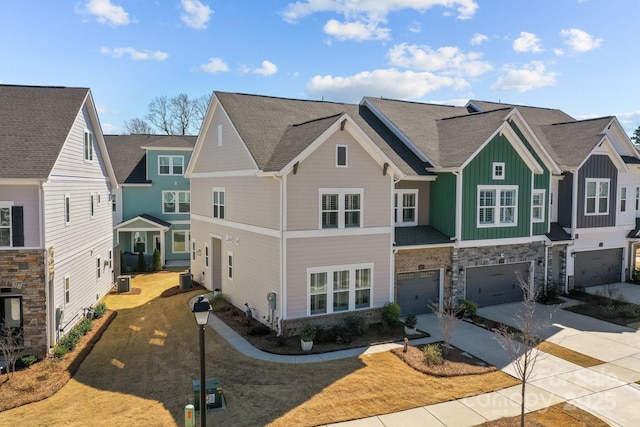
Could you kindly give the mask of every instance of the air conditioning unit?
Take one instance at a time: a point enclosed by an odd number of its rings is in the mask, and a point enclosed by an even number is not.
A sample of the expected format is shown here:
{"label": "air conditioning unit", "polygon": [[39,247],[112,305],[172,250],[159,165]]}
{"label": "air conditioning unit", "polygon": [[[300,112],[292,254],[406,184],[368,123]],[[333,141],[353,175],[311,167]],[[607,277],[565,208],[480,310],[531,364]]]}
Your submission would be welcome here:
{"label": "air conditioning unit", "polygon": [[130,290],[131,275],[121,275],[117,277],[117,283],[118,291],[119,293],[124,292],[129,292]]}

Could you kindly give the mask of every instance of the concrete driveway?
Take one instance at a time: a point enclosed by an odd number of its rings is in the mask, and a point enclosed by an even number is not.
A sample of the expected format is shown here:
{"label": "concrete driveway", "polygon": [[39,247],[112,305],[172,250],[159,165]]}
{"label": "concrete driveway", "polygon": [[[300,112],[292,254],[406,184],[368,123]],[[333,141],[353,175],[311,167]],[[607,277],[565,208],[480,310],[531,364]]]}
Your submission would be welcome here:
{"label": "concrete driveway", "polygon": [[[548,306],[537,304],[536,316],[539,321],[549,323],[543,334],[546,340],[598,359],[604,363],[589,368],[585,368],[563,361],[557,364],[557,358],[550,359],[550,355],[542,355],[535,366],[528,384],[535,387],[533,391],[540,390],[561,398],[581,408],[589,411],[614,426],[640,425],[640,411],[636,405],[640,400],[640,387],[637,383],[640,379],[640,331],[606,322],[560,309],[555,306]],[[522,303],[505,304],[478,309],[478,315],[513,326],[518,327],[516,319],[523,309]],[[640,292],[634,297],[637,285],[622,284],[621,289],[628,301],[640,301]],[[516,374],[512,365],[503,367],[504,372]],[[578,303],[569,299],[563,306]],[[541,394],[539,400],[546,395]]]}
{"label": "concrete driveway", "polygon": [[623,282],[618,283],[586,287],[585,291],[591,294],[600,295],[614,299],[622,300],[631,303],[640,304],[640,284],[635,284]]}

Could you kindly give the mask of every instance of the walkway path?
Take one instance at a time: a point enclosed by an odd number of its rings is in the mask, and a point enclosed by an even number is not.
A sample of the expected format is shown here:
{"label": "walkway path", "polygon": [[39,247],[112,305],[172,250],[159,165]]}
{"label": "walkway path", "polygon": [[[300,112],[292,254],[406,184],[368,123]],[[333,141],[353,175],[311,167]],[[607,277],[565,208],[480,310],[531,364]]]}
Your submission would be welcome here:
{"label": "walkway path", "polygon": [[[562,310],[551,313],[552,308],[540,305],[538,315],[546,319],[553,313],[553,326],[547,330],[546,338],[552,342],[604,361],[604,364],[589,368],[584,368],[551,355],[541,352],[527,387],[526,405],[528,411],[534,411],[566,401],[598,416],[614,426],[640,425],[640,409],[636,406],[640,399],[640,386],[634,382],[640,381],[640,332]],[[470,426],[507,416],[515,416],[520,414],[520,385],[498,391],[395,413],[335,424],[330,426],[353,427],[466,426]],[[210,316],[209,325],[242,353],[258,359],[282,363],[313,363],[387,351],[401,344],[386,344],[322,354],[292,356],[271,354],[257,349],[216,317]],[[493,333],[461,321],[452,340],[453,345],[498,367],[508,374],[514,375],[514,367]],[[522,306],[519,302],[484,308],[478,311],[481,316],[512,325],[514,316]],[[412,345],[442,341],[436,315],[418,315],[418,328],[429,331],[431,337],[412,341]]]}

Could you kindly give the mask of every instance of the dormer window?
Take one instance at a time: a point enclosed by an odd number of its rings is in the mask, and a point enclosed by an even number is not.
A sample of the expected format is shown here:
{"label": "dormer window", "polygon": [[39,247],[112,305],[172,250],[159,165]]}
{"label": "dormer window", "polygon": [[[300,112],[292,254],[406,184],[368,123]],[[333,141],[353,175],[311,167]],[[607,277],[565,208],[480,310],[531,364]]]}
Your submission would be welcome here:
{"label": "dormer window", "polygon": [[504,180],[505,178],[505,163],[503,162],[494,162],[492,166],[493,172],[492,178],[495,180]]}
{"label": "dormer window", "polygon": [[347,167],[347,155],[348,153],[347,146],[339,145],[337,146],[336,147],[336,167]]}

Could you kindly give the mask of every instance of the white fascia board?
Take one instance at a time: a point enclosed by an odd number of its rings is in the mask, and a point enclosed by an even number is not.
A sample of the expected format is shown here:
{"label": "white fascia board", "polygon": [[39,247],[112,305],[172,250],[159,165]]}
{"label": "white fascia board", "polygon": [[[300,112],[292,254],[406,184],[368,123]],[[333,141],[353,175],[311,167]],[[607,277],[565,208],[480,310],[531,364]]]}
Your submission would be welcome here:
{"label": "white fascia board", "polygon": [[605,134],[602,138],[580,164],[577,169],[579,170],[587,161],[592,155],[598,155],[606,153],[615,165],[619,172],[628,172],[629,168],[628,167],[615,148],[613,144],[609,138]]}
{"label": "white fascia board", "polygon": [[530,170],[536,174],[543,174],[543,169],[526,147],[505,119],[505,120],[473,154],[460,166],[460,170],[464,169],[497,135],[503,134],[525,163]]}
{"label": "white fascia board", "polygon": [[112,189],[118,189],[118,184],[114,170],[109,156],[101,126],[93,98],[90,90],[88,90],[83,105],[87,105],[87,109],[93,125],[92,127],[94,130],[93,134],[98,144],[107,172],[108,177],[111,184]]}
{"label": "white fascia board", "polygon": [[166,151],[193,151],[193,148],[185,147],[162,147],[144,146],[140,146],[140,148],[145,150]]}
{"label": "white fascia board", "polygon": [[400,178],[399,179],[403,181],[415,181],[430,182],[438,180],[436,175],[405,175],[404,177]]}
{"label": "white fascia board", "polygon": [[209,130],[212,119],[215,111],[220,102],[218,100],[214,93],[211,97],[209,105],[194,147],[192,156],[189,163],[185,171],[185,177],[190,178],[193,171],[193,166],[195,163],[195,161],[198,157]]}
{"label": "white fascia board", "polygon": [[534,149],[540,156],[545,164],[552,174],[556,174],[557,175],[562,173],[562,171],[558,165],[542,144],[521,114],[517,108],[514,108],[511,113],[507,116],[506,120],[513,119],[518,127],[524,132],[528,140],[532,142],[532,146],[535,143]]}
{"label": "white fascia board", "polygon": [[428,157],[405,135],[400,131],[400,129],[383,114],[372,104],[365,98],[360,104],[366,107],[395,135],[422,161],[431,164],[436,164],[433,160]]}
{"label": "white fascia board", "polygon": [[125,183],[121,184],[121,187],[151,187],[152,185],[152,183]]}
{"label": "white fascia board", "polygon": [[295,164],[303,161],[332,136],[336,132],[341,131],[342,123],[345,119],[344,131],[347,131],[378,164],[383,167],[384,163],[389,163],[389,168],[398,179],[405,176],[400,170],[382,151],[360,128],[346,112],[341,116],[313,142],[277,173],[280,176],[288,174],[293,170]]}
{"label": "white fascia board", "polygon": [[166,232],[169,228],[153,222],[139,216],[137,216],[114,226],[114,229],[118,229],[123,228],[132,223],[139,220],[144,222],[150,225],[153,229],[154,230],[160,229]]}
{"label": "white fascia board", "polygon": [[628,155],[633,157],[640,158],[640,153],[620,124],[616,116],[614,116],[608,125],[605,130],[606,133],[610,133],[616,136],[615,140],[619,142],[622,146],[621,149],[626,149],[626,153],[621,154],[624,155]]}

